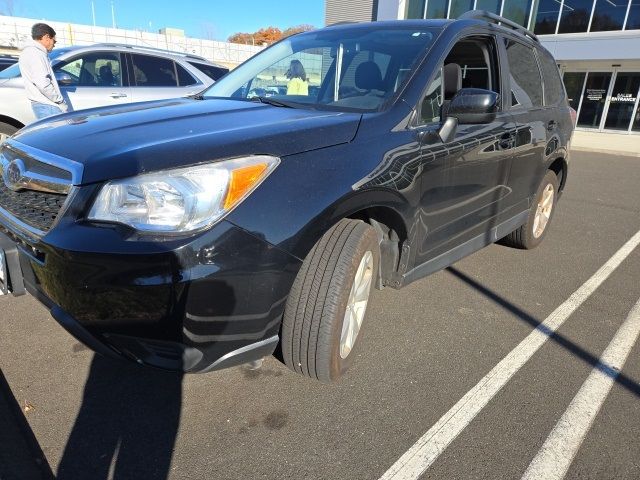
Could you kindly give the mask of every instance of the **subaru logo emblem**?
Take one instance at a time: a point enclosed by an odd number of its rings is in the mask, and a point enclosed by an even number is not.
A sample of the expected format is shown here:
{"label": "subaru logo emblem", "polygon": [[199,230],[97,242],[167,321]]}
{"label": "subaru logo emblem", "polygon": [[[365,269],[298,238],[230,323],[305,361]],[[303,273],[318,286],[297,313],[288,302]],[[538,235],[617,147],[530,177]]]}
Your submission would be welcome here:
{"label": "subaru logo emblem", "polygon": [[3,177],[4,182],[7,187],[11,190],[16,191],[20,190],[22,186],[21,184],[23,179],[24,165],[21,160],[14,160],[10,162],[4,170]]}

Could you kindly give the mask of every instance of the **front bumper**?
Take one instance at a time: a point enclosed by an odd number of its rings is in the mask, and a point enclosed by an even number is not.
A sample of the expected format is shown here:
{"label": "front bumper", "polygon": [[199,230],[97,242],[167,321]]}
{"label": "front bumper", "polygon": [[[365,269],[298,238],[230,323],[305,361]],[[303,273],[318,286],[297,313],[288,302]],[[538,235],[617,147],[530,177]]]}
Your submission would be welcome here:
{"label": "front bumper", "polygon": [[124,358],[160,368],[188,372],[202,372],[233,366],[271,354],[277,346],[279,329],[286,299],[300,264],[299,260],[250,233],[226,221],[218,223],[208,231],[189,239],[166,242],[144,242],[128,240],[119,227],[76,224],[66,226],[62,235],[57,228],[40,239],[30,238],[11,228],[0,217],[0,238],[16,245],[25,288],[50,310],[53,317],[71,334],[96,352],[115,358]]}

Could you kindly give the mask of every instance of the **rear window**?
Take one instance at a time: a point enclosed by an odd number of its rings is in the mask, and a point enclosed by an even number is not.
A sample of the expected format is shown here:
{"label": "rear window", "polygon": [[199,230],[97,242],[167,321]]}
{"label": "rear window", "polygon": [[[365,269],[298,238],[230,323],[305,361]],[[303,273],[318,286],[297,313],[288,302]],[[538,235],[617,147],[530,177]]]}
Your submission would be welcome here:
{"label": "rear window", "polygon": [[513,106],[534,107],[539,107],[543,105],[543,98],[542,83],[539,69],[533,49],[513,40],[506,39],[506,47],[510,71],[510,77],[512,104]]}
{"label": "rear window", "polygon": [[216,81],[224,75],[230,71],[226,68],[222,67],[217,67],[212,65],[208,65],[203,63],[192,62],[188,62],[188,63],[202,72],[210,78],[215,81]]}
{"label": "rear window", "polygon": [[559,71],[554,59],[546,52],[538,49],[538,57],[540,61],[544,80],[544,89],[545,105],[554,105],[560,102],[564,96],[564,90]]}

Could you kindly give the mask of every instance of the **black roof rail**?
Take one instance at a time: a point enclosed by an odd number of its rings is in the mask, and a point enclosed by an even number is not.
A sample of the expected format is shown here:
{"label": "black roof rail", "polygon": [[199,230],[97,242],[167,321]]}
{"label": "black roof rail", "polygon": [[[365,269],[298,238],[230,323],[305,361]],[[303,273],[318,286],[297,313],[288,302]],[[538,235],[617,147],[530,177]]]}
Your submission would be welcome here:
{"label": "black roof rail", "polygon": [[471,10],[473,11],[468,11],[459,16],[458,19],[480,19],[503,25],[503,26],[510,27],[521,34],[531,38],[539,43],[539,39],[534,33],[517,23],[493,13],[483,10]]}

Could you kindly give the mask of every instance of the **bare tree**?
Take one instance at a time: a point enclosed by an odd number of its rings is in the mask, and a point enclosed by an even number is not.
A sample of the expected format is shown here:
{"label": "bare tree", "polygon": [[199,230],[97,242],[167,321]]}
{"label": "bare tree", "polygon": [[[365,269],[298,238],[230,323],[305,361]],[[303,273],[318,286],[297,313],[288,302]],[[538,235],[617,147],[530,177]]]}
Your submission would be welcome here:
{"label": "bare tree", "polygon": [[214,24],[210,22],[206,21],[202,21],[201,24],[202,33],[205,39],[208,40],[214,40],[215,38],[216,28]]}
{"label": "bare tree", "polygon": [[0,14],[8,16],[13,16],[14,14],[15,8],[15,4],[14,0],[0,0]]}

